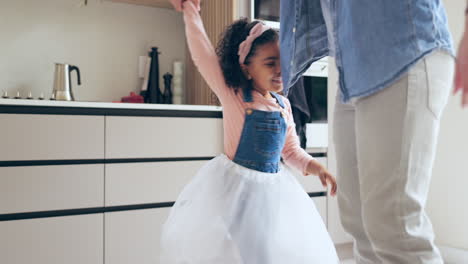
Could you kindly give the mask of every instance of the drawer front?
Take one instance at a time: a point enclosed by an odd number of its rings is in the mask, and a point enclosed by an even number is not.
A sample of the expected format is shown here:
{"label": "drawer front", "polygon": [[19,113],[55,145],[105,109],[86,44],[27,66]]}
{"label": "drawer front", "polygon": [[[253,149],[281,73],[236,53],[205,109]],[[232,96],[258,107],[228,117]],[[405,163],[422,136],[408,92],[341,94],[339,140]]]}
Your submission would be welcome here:
{"label": "drawer front", "polygon": [[325,225],[328,226],[327,224],[328,220],[327,200],[327,197],[325,196],[323,197],[316,197],[312,198],[313,201],[317,210],[321,216]]}
{"label": "drawer front", "polygon": [[140,163],[106,164],[106,206],[150,203],[167,202],[175,201],[185,185],[194,177],[196,173],[207,161],[186,161],[182,162],[166,162]]}
{"label": "drawer front", "polygon": [[330,236],[331,236],[332,240],[335,244],[340,244],[349,243],[353,241],[352,237],[345,231],[340,220],[340,211],[338,205],[337,197],[327,196],[328,219],[328,224],[327,224]]}
{"label": "drawer front", "polygon": [[102,159],[104,156],[104,117],[94,116],[52,115],[3,114],[0,114],[0,124],[2,124],[2,129],[0,129],[0,137],[3,142],[0,151],[0,161],[22,160],[89,159]]}
{"label": "drawer front", "polygon": [[104,196],[104,164],[94,164],[92,165],[70,165],[48,166],[6,167],[0,167],[0,214],[52,210],[94,207],[102,207]]}
{"label": "drawer front", "polygon": [[120,264],[136,263],[141,264],[164,264],[159,262],[160,252],[160,240],[163,224],[166,220],[170,212],[170,208],[165,208],[161,209],[139,210],[124,212],[106,213],[105,218],[105,224],[106,228],[105,233],[105,263]]}
{"label": "drawer front", "polygon": [[0,222],[0,263],[11,264],[24,264],[28,263],[47,264],[80,264],[87,263],[98,264],[103,263],[103,214],[97,214],[95,215],[89,215],[47,218],[26,220]]}
{"label": "drawer front", "polygon": [[[317,176],[313,175],[303,176],[302,174],[298,173],[296,175],[298,180],[302,185],[306,191],[306,192],[310,193],[317,192],[323,192],[327,191],[327,189],[323,187],[320,180]],[[317,158],[315,159],[323,165],[323,166],[327,167],[327,158]]]}
{"label": "drawer front", "polygon": [[[160,255],[160,239],[163,225],[169,215],[170,209],[167,208],[163,209],[139,210],[124,212],[106,213],[105,220],[105,224],[106,228],[105,233],[105,262],[115,264],[139,263],[140,264],[158,264]],[[313,199],[317,209],[326,223],[326,197]]]}
{"label": "drawer front", "polygon": [[111,116],[106,118],[106,158],[142,158],[175,157],[198,157],[215,156],[223,152],[223,136],[222,119],[216,118],[178,118],[156,117],[125,117]]}

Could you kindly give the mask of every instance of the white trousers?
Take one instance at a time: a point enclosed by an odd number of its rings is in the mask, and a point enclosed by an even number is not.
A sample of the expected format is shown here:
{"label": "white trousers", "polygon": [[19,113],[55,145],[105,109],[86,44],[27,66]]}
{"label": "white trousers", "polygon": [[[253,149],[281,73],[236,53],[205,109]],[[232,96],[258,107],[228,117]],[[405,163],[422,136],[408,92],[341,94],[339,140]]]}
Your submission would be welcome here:
{"label": "white trousers", "polygon": [[434,243],[434,235],[431,223],[425,211],[425,206],[429,188],[435,154],[441,115],[445,107],[450,93],[454,69],[454,59],[443,51],[435,51],[417,62],[406,75],[388,87],[370,96],[359,99],[350,104],[344,104],[337,100],[334,122],[334,138],[337,158],[338,200],[342,224],[345,229],[354,239],[354,251],[357,264],[367,264],[389,263],[396,264],[443,263],[440,253]]}

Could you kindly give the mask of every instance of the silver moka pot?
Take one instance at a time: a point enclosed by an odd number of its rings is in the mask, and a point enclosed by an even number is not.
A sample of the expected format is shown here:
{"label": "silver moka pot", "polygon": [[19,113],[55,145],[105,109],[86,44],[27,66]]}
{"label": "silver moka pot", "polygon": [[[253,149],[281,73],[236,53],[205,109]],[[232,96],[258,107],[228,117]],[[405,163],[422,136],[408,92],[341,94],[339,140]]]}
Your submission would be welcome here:
{"label": "silver moka pot", "polygon": [[71,79],[71,75],[70,77],[72,71],[76,70],[77,74],[77,81],[78,85],[81,85],[81,81],[79,67],[67,64],[55,63],[54,83],[53,88],[51,99],[53,100],[70,101],[74,101],[74,98],[72,90]]}

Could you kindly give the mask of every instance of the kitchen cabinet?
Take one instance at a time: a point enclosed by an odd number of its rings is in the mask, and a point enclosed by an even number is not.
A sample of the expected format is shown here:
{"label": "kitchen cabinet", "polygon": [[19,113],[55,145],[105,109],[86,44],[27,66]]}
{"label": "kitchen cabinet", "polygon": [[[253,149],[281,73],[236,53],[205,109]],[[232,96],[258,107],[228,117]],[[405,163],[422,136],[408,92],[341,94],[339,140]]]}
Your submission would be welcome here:
{"label": "kitchen cabinet", "polygon": [[162,203],[175,201],[186,184],[194,177],[196,173],[207,161],[180,161],[176,162],[161,162],[139,163],[106,164],[106,185],[105,196],[106,206],[113,206],[133,204]]}
{"label": "kitchen cabinet", "polygon": [[114,2],[131,4],[147,6],[153,7],[164,8],[168,8],[172,9],[172,5],[170,4],[169,0],[107,0]]}
{"label": "kitchen cabinet", "polygon": [[54,210],[62,210],[72,208],[102,207],[104,203],[104,164],[88,164],[86,165],[33,166],[17,167],[0,167],[0,214]]}
{"label": "kitchen cabinet", "polygon": [[0,137],[2,140],[2,151],[0,151],[0,161],[31,160],[52,160],[75,159],[102,159],[104,156],[104,116],[66,115],[46,115],[24,114],[0,114],[0,122],[3,126],[0,130]]}
{"label": "kitchen cabinet", "polygon": [[105,225],[106,229],[105,236],[105,264],[126,264],[130,263],[147,264],[159,264],[160,248],[160,238],[163,224],[166,220],[169,214],[170,208],[138,210],[123,212],[105,213]]}
{"label": "kitchen cabinet", "polygon": [[[166,208],[163,209],[139,210],[124,212],[106,213],[105,218],[105,224],[106,228],[105,237],[105,255],[106,263],[115,264],[140,263],[141,264],[160,264],[159,260],[160,252],[160,238],[163,225],[169,215],[170,209]],[[315,206],[326,223],[326,197],[318,197],[313,199]]]}
{"label": "kitchen cabinet", "polygon": [[[310,175],[306,176],[302,175],[302,173],[298,172],[297,171],[296,176],[299,182],[304,188],[306,192],[311,193],[321,192],[325,192],[328,190],[324,187],[323,187],[318,177],[314,175]],[[327,167],[327,158],[320,157],[315,159],[323,165],[323,166]]]}
{"label": "kitchen cabinet", "polygon": [[218,118],[177,118],[155,117],[132,117],[112,116],[106,118],[106,158],[148,158],[189,157],[213,157],[221,153],[223,148],[223,140],[222,119]]}
{"label": "kitchen cabinet", "polygon": [[352,238],[344,229],[341,223],[338,204],[337,197],[333,197],[329,194],[327,199],[328,219],[327,224],[330,236],[331,236],[332,240],[335,244],[343,244],[352,242]]}
{"label": "kitchen cabinet", "polygon": [[0,149],[0,263],[42,263],[158,263],[159,253],[159,241],[163,224],[169,214],[171,203],[175,201],[183,188],[210,157],[218,155],[223,149],[223,123],[220,109],[195,107],[191,110],[189,106],[178,109],[174,106],[155,106],[152,110],[146,105],[141,110],[123,103],[123,109],[116,109],[116,105],[93,104],[64,106],[59,102],[51,102],[52,106],[44,106],[42,102],[36,106],[22,108],[0,104],[0,119],[5,125],[0,134],[4,138],[6,147]]}
{"label": "kitchen cabinet", "polygon": [[47,264],[81,264],[86,263],[99,264],[103,263],[103,214],[95,214],[93,215],[71,216],[0,222],[0,263],[11,264],[24,264],[28,263]]}
{"label": "kitchen cabinet", "polygon": [[[183,188],[206,162],[223,151],[223,124],[220,110],[206,110],[163,110],[113,109],[98,109],[94,105],[87,108],[60,107],[56,113],[48,108],[48,114],[37,114],[42,108],[31,108],[31,113],[0,113],[0,119],[8,124],[1,134],[18,139],[24,137],[42,138],[51,148],[43,150],[44,146],[31,140],[19,146],[24,149],[11,160],[6,159],[14,145],[0,150],[0,263],[104,263],[108,264],[133,263],[159,263],[159,241],[163,225],[169,214],[171,203],[175,201]],[[298,175],[298,179],[308,193],[321,193],[325,191],[317,177]],[[328,198],[323,195],[312,199],[325,223],[329,222]],[[318,161],[326,166],[328,158],[320,157]],[[60,111],[70,111],[74,114],[64,114]],[[70,138],[61,134],[69,134]]]}
{"label": "kitchen cabinet", "polygon": [[327,201],[327,197],[325,196],[321,196],[323,197],[316,197],[312,198],[313,201],[317,210],[321,216],[323,221],[326,226],[328,226],[327,222],[328,218]]}
{"label": "kitchen cabinet", "polygon": [[[299,183],[303,186],[304,190],[308,193],[315,194],[320,193],[327,192],[327,188],[323,187],[318,177],[313,175],[304,176],[303,174],[298,171],[293,170]],[[317,210],[321,216],[323,220],[325,225],[328,226],[328,219],[327,196],[319,196],[317,197],[313,197],[311,198],[313,201]],[[327,157],[319,157],[315,159],[323,165],[323,166],[327,167]]]}

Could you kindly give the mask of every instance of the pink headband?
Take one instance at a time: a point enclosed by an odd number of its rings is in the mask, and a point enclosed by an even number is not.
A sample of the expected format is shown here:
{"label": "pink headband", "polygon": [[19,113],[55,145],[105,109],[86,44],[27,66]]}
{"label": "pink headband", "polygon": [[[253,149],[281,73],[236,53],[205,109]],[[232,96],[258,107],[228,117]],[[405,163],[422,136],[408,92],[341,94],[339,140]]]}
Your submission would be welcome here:
{"label": "pink headband", "polygon": [[270,29],[269,27],[260,22],[259,22],[250,30],[249,35],[239,46],[238,54],[239,56],[239,62],[241,65],[244,64],[245,60],[251,49],[253,43],[255,39],[262,35],[266,30]]}

